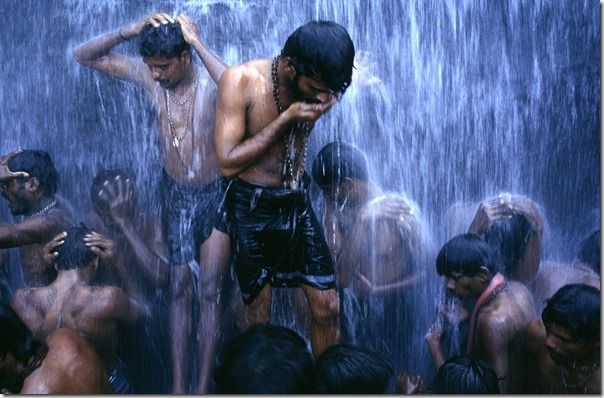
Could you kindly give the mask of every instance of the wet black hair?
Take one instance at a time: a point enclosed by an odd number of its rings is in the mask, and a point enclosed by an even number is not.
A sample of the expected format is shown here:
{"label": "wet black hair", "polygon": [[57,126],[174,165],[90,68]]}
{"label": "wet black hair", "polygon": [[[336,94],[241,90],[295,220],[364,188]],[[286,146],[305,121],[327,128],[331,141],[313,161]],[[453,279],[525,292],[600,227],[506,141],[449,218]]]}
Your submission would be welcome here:
{"label": "wet black hair", "polygon": [[368,173],[368,166],[366,158],[363,152],[357,148],[349,144],[340,141],[336,141],[328,144],[323,147],[313,161],[312,170],[312,175],[314,180],[321,188],[325,188],[329,186],[339,186],[345,177],[352,178],[367,182],[369,180]]}
{"label": "wet black hair", "polygon": [[183,51],[191,51],[190,46],[185,40],[182,34],[180,23],[171,23],[161,24],[157,28],[150,24],[145,25],[139,36],[139,52],[142,57],[163,56],[167,58],[173,58],[180,57]]}
{"label": "wet black hair", "polygon": [[471,277],[477,275],[480,271],[480,267],[486,267],[491,273],[491,277],[498,272],[497,264],[494,260],[491,248],[481,237],[475,234],[467,233],[456,236],[447,242],[440,250],[437,257],[436,262],[437,271],[439,275],[447,276],[454,272],[460,272],[462,275]]}
{"label": "wet black hair", "polygon": [[337,94],[343,94],[350,85],[355,51],[354,45],[348,33],[344,27],[332,21],[311,21],[297,28],[288,38],[281,52],[281,57],[289,57],[297,73],[319,79]]}
{"label": "wet black hair", "polygon": [[50,197],[56,193],[59,178],[58,173],[49,155],[46,151],[38,150],[25,150],[15,155],[9,160],[8,165],[9,169],[14,172],[21,171],[27,172],[30,178],[36,177],[39,182],[41,191],[45,196]]}
{"label": "wet black hair", "polygon": [[97,173],[92,182],[90,190],[90,196],[94,207],[97,211],[99,210],[104,212],[108,210],[106,202],[99,198],[99,193],[101,190],[105,181],[109,181],[110,185],[114,183],[115,177],[120,176],[125,179],[127,178],[131,178],[128,174],[121,170],[115,169],[105,169]]}
{"label": "wet black hair", "polygon": [[215,377],[217,392],[229,394],[308,394],[312,392],[314,381],[314,360],[303,338],[293,331],[284,327],[268,324],[259,324],[251,327],[242,334],[229,342],[225,346],[221,362],[217,368]]}
{"label": "wet black hair", "polygon": [[601,246],[600,237],[600,229],[598,229],[582,242],[579,249],[578,257],[578,261],[586,264],[595,272],[599,275],[601,274],[600,265],[600,250]]}
{"label": "wet black hair", "polygon": [[487,362],[481,359],[464,356],[456,356],[448,360],[438,369],[437,373],[430,386],[430,393],[435,394],[499,394],[499,388],[497,375]]}
{"label": "wet black hair", "polygon": [[555,324],[567,328],[574,340],[588,343],[600,341],[600,290],[592,286],[584,284],[570,284],[562,287],[550,298],[545,301],[546,305],[542,312],[541,318],[545,324]]}
{"label": "wet black hair", "polygon": [[509,219],[503,219],[495,221],[482,236],[492,249],[494,260],[498,263],[498,267],[505,276],[516,279],[519,272],[518,267],[520,259],[523,257],[527,243],[534,231],[525,216],[519,213],[513,213]]}
{"label": "wet black hair", "polygon": [[347,344],[337,344],[326,349],[317,360],[315,372],[316,388],[316,393],[323,394],[382,394],[386,392],[393,374],[392,366],[378,354],[367,349]]}
{"label": "wet black hair", "polygon": [[65,270],[83,268],[87,266],[96,256],[85,243],[84,240],[85,235],[91,232],[82,222],[79,226],[73,227],[67,230],[67,235],[64,240],[63,244],[57,247],[58,256],[55,262],[58,271]]}

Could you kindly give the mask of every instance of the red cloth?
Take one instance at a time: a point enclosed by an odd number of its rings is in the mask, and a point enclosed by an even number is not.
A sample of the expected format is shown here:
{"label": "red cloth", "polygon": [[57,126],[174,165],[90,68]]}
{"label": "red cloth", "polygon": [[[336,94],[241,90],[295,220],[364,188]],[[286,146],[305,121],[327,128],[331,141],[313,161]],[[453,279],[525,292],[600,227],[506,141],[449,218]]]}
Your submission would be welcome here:
{"label": "red cloth", "polygon": [[474,306],[470,320],[470,323],[468,331],[468,337],[466,351],[466,355],[471,355],[474,340],[475,330],[475,325],[478,314],[480,309],[484,304],[488,300],[495,290],[505,283],[505,278],[501,273],[497,273],[492,279],[487,287],[480,296]]}

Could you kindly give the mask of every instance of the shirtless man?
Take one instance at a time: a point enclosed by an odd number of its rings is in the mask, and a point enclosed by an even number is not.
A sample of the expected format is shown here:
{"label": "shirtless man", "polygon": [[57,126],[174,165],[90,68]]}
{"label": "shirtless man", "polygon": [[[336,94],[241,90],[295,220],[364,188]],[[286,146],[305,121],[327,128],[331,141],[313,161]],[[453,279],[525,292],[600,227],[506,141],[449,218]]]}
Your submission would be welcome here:
{"label": "shirtless man", "polygon": [[31,332],[9,305],[0,301],[0,393],[7,394],[93,394],[112,393],[107,380],[107,375],[99,357],[89,344],[77,333],[68,329],[59,329],[52,333],[43,341],[35,339]]}
{"label": "shirtless man", "polygon": [[99,354],[109,374],[109,379],[114,393],[124,393],[131,392],[130,387],[119,367],[116,355],[119,325],[136,322],[146,315],[144,308],[125,294],[123,290],[113,286],[104,286],[94,287],[90,285],[100,259],[86,245],[84,239],[91,231],[82,226],[69,229],[63,243],[56,249],[59,254],[56,258],[55,263],[58,273],[56,280],[50,286],[39,288],[27,288],[16,291],[13,297],[13,307],[36,338],[43,339],[59,328],[68,328],[78,332],[87,339]]}
{"label": "shirtless man", "polygon": [[536,204],[529,197],[507,194],[503,194],[480,203],[467,232],[481,235],[492,248],[495,256],[501,264],[501,272],[509,279],[520,282],[528,286],[535,277],[539,269],[541,256],[541,244],[543,236],[544,224],[543,218]]}
{"label": "shirtless man", "polygon": [[538,313],[542,310],[545,300],[549,298],[559,289],[563,286],[568,284],[583,283],[594,287],[600,290],[600,230],[597,230],[582,242],[576,259],[572,265],[545,262],[540,269],[535,279],[531,285],[536,310]]}
{"label": "shirtless man", "polygon": [[548,394],[601,394],[600,341],[600,290],[584,284],[571,284],[561,288],[549,299],[540,319],[534,320],[528,327],[526,345],[530,382],[525,393]]}
{"label": "shirtless man", "polygon": [[[212,229],[220,195],[219,173],[214,147],[214,119],[216,86],[226,66],[207,48],[199,37],[195,23],[184,14],[175,19],[164,13],[157,13],[142,20],[94,38],[75,49],[74,56],[79,63],[121,79],[131,81],[143,87],[152,100],[156,111],[160,145],[165,156],[160,191],[163,206],[162,213],[164,233],[169,245],[171,308],[171,349],[173,373],[173,393],[180,394],[186,393],[186,375],[191,304],[193,293],[193,279],[189,266],[197,270],[195,259],[200,257],[202,269],[206,263],[210,243],[206,240]],[[117,45],[139,37],[139,49],[143,60],[130,58],[112,51]],[[193,47],[207,69],[196,67],[190,47]]]}
{"label": "shirtless man", "polygon": [[[354,146],[340,142],[333,142],[322,148],[313,162],[312,173],[315,182],[321,187],[326,204],[325,225],[329,245],[336,260],[338,287],[346,309],[352,309],[352,313],[344,314],[345,324],[355,330],[342,329],[350,335],[350,342],[377,351],[393,364],[396,372],[415,366],[420,362],[408,341],[421,336],[428,325],[422,325],[410,316],[420,311],[429,311],[425,304],[431,301],[427,292],[426,272],[431,245],[423,228],[418,207],[403,194],[384,192],[369,180],[367,162],[363,153]],[[367,322],[374,322],[375,327],[367,328]]]}
{"label": "shirtless man", "polygon": [[[289,36],[280,55],[274,58],[255,60],[226,69],[219,84],[215,132],[217,154],[222,174],[230,179],[213,234],[219,236],[223,249],[215,253],[229,256],[229,237],[232,242],[235,271],[243,300],[248,324],[269,322],[271,306],[271,286],[301,286],[307,299],[312,317],[311,330],[313,354],[317,355],[338,340],[338,302],[333,265],[324,234],[312,210],[308,194],[309,178],[303,174],[308,136],[316,121],[332,107],[350,84],[354,57],[354,46],[346,30],[334,22],[314,21],[301,26]],[[221,266],[225,260],[217,257],[202,280],[207,285],[202,310],[209,322],[205,322],[205,341],[215,340]],[[212,360],[212,346],[204,358]]]}
{"label": "shirtless man", "polygon": [[[521,283],[506,280],[497,270],[491,249],[485,241],[475,234],[463,234],[453,238],[442,247],[437,257],[436,266],[438,274],[446,277],[446,286],[449,291],[464,302],[476,300],[470,317],[468,338],[466,345],[466,355],[484,359],[495,371],[499,379],[500,393],[519,393],[523,387],[525,371],[523,365],[521,342],[523,334],[529,322],[535,318],[531,294]],[[436,367],[438,368],[446,361],[440,345],[440,335],[437,327],[433,325],[426,339]]]}
{"label": "shirtless man", "polygon": [[7,202],[13,215],[23,215],[24,219],[20,222],[15,224],[8,224],[0,223],[0,249],[15,247],[20,247],[23,274],[27,286],[45,286],[52,282],[56,275],[56,270],[50,266],[43,266],[40,261],[43,245],[60,232],[73,225],[73,218],[66,202],[56,195],[58,174],[47,152],[37,150],[22,150],[0,158],[0,193]]}

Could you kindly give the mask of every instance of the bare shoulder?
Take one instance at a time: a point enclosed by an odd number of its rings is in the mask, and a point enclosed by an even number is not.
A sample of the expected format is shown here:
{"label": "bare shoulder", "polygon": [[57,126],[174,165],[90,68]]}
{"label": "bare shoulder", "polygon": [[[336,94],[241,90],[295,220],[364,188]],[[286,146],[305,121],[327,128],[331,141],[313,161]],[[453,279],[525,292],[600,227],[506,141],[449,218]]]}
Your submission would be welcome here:
{"label": "bare shoulder", "polygon": [[263,71],[267,66],[267,60],[255,60],[230,67],[226,69],[221,78],[219,85],[221,90],[229,89],[236,90],[240,92],[248,93],[251,89],[259,84],[264,84],[266,79],[265,75]]}

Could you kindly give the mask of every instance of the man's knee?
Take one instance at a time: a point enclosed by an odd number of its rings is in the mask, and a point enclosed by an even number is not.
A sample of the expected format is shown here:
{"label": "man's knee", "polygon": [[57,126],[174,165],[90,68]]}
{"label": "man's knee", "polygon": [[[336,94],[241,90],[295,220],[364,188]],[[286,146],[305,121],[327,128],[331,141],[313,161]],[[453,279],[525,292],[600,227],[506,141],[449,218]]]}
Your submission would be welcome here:
{"label": "man's knee", "polygon": [[179,298],[191,295],[193,279],[191,269],[187,266],[178,266],[172,268],[171,272],[170,287],[170,294],[172,298]]}

